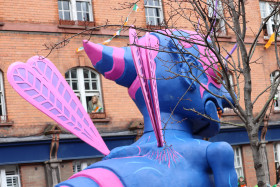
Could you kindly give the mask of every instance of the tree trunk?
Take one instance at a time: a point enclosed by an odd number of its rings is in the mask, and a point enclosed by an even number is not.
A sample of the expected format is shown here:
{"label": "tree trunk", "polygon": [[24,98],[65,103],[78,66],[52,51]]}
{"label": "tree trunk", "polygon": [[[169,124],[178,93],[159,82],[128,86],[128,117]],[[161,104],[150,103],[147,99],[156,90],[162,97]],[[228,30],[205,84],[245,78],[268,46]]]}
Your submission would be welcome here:
{"label": "tree trunk", "polygon": [[269,184],[269,171],[267,157],[266,150],[266,146],[263,142],[262,145],[259,141],[257,136],[250,136],[249,134],[251,148],[252,150],[253,157],[255,170],[256,170],[256,174],[258,182],[258,187],[267,187],[267,184]]}

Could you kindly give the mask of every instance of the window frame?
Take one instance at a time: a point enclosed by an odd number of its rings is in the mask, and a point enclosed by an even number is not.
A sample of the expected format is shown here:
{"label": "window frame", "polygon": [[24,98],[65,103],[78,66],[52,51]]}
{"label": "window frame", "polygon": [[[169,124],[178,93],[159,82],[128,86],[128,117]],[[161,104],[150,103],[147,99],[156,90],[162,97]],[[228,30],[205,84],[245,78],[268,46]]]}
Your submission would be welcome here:
{"label": "window frame", "polygon": [[[226,34],[226,27],[225,22],[223,18],[224,18],[224,10],[221,0],[218,0],[218,5],[217,7],[218,11],[217,9],[218,14],[216,13],[217,17],[216,15],[216,22],[214,27],[216,28],[217,32],[218,33],[224,35]],[[214,8],[215,8],[213,2],[214,4],[215,0],[207,0],[208,8],[208,14],[209,20],[215,19],[213,18]],[[211,24],[211,21],[208,23]],[[218,19],[218,23],[217,25],[217,21]],[[218,30],[217,28],[218,26]]]}
{"label": "window frame", "polygon": [[[8,187],[7,176],[12,178],[15,177],[17,178],[17,182],[16,185],[17,187],[21,187],[20,174],[19,169],[17,165],[9,165],[5,166],[0,166],[0,186],[3,187]],[[11,170],[16,173],[12,175],[7,175],[7,170]]]}
{"label": "window frame", "polygon": [[[278,142],[277,142],[273,144],[273,149],[274,157],[274,161],[276,165],[280,166],[280,143]],[[276,164],[277,163],[279,164]]]}
{"label": "window frame", "polygon": [[[97,157],[95,158],[87,159],[79,160],[75,160],[72,162],[73,168],[73,174],[75,174],[85,169],[91,165],[97,162],[102,160],[102,157]],[[78,165],[81,168],[79,169],[78,170]]]}
{"label": "window frame", "polygon": [[[159,3],[159,5],[158,6],[154,5],[148,5],[147,3],[149,0],[144,0],[145,17],[146,19],[146,25],[153,26],[163,26],[164,24],[164,16],[163,11],[162,0],[158,0]],[[147,10],[146,10],[147,8],[158,9],[159,9],[159,15],[160,23],[156,24],[153,24],[148,21],[147,22],[147,18],[149,20],[150,17],[154,18],[155,19],[159,18],[155,16],[150,16],[149,15]],[[153,1],[158,1],[156,0],[150,0],[152,1],[155,2]]]}
{"label": "window frame", "polygon": [[[274,111],[280,111],[280,84],[277,89],[277,93],[276,91],[274,98],[278,98],[273,100],[275,100],[274,103]],[[272,85],[273,83],[274,78],[280,73],[277,71],[273,71],[275,72],[270,73],[270,79]]]}
{"label": "window frame", "polygon": [[[234,77],[233,73],[230,71],[228,71],[227,74],[230,82],[230,86],[233,87],[234,87],[234,92],[236,92],[236,89]],[[233,109],[231,108],[224,108],[224,113],[222,114],[223,116],[228,115],[236,115]]]}
{"label": "window frame", "polygon": [[[86,21],[93,22],[94,20],[93,14],[93,10],[92,1],[90,0],[68,0],[70,7],[70,20],[68,20],[60,19],[60,16],[59,19],[59,20],[68,21]],[[86,2],[88,3],[89,15],[89,20],[78,20],[77,1],[78,2]],[[60,11],[58,6],[58,12]],[[59,3],[60,0],[58,0]]]}
{"label": "window frame", "polygon": [[[104,101],[103,98],[101,82],[101,78],[99,73],[93,69],[88,67],[74,67],[65,72],[65,78],[68,83],[73,90],[74,92],[80,100],[82,105],[87,112],[88,104],[87,106],[87,101],[86,97],[97,95],[100,101],[101,101],[102,107],[103,108],[101,113],[105,113]],[[84,70],[88,70],[96,75],[96,78],[94,79],[96,82],[97,89],[95,90],[86,90],[84,85],[85,81],[84,74]],[[72,87],[72,83],[71,72],[72,70],[76,70],[77,74],[77,78],[75,80],[77,81],[77,85],[78,89],[76,90],[75,91]],[[69,78],[66,77],[66,73],[69,72]]]}
{"label": "window frame", "polygon": [[[270,15],[271,10],[270,12],[270,10],[271,6],[269,6],[273,4],[273,2],[261,1],[259,1],[260,13],[260,15],[263,23],[263,19],[264,19],[269,15]],[[268,37],[270,37],[273,33],[274,32],[273,29],[273,24],[274,24],[273,22],[274,16],[273,16],[267,21],[266,26],[266,33],[263,28],[264,37],[268,39]],[[275,16],[279,17],[277,19],[277,21],[276,25],[279,24],[280,24],[280,18],[279,14]],[[261,4],[264,4],[264,10],[263,8]],[[267,36],[266,34],[267,32]],[[279,32],[280,34],[280,31]]]}
{"label": "window frame", "polygon": [[3,122],[7,122],[6,104],[5,95],[4,80],[3,81],[4,76],[3,78],[3,73],[0,69],[0,105],[2,112],[2,116],[0,112],[1,121],[0,119],[0,121]]}
{"label": "window frame", "polygon": [[[238,178],[241,176],[245,177],[244,176],[244,171],[243,164],[242,151],[241,146],[233,146],[234,156],[234,165]],[[241,158],[240,159],[240,165],[237,165],[238,161],[237,163],[237,157]],[[237,155],[237,151],[238,153],[240,155]],[[238,171],[239,171],[241,172],[239,173]],[[237,169],[241,169],[239,170]]]}

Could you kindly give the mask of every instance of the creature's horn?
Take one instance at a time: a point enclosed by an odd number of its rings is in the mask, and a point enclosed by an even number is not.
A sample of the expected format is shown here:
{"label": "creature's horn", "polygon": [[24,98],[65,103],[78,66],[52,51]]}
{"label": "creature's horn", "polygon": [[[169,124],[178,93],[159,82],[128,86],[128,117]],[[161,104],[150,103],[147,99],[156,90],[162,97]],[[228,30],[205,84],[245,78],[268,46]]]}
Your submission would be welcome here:
{"label": "creature's horn", "polygon": [[119,48],[115,47],[111,47],[99,44],[96,44],[86,40],[84,40],[83,43],[85,51],[90,59],[94,67],[108,79],[113,80],[118,84],[123,85],[121,86],[129,87],[132,83],[136,77],[136,72],[134,67],[133,60],[131,53],[131,49],[128,47]]}

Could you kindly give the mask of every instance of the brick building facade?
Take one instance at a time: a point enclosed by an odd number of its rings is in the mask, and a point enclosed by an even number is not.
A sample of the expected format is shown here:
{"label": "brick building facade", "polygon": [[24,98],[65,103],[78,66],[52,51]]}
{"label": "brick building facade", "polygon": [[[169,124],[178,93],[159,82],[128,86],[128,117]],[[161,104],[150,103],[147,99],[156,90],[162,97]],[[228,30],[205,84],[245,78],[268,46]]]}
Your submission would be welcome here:
{"label": "brick building facade", "polygon": [[[23,1],[8,1],[0,0],[0,67],[1,71],[0,90],[1,117],[0,132],[0,186],[29,186],[40,187],[51,186],[53,180],[49,178],[49,168],[55,165],[59,174],[58,180],[66,180],[69,176],[101,158],[99,153],[62,129],[57,128],[55,122],[25,101],[14,91],[8,83],[6,76],[7,70],[10,64],[17,61],[25,62],[31,57],[38,54],[44,56],[48,55],[50,51],[45,49],[44,45],[50,46],[84,30],[85,18],[89,25],[101,26],[107,23],[121,25],[129,13],[129,9],[118,10],[114,8],[120,8],[124,0],[63,0],[37,1],[33,0]],[[82,39],[88,39],[88,35],[81,34],[70,41],[65,47],[52,51],[48,57],[56,66],[61,73],[70,82],[75,82],[79,85],[85,78],[84,72],[89,72],[95,75],[89,81],[94,82],[94,86],[75,90],[85,108],[89,98],[93,95],[98,95],[103,105],[103,111],[98,115],[90,115],[93,121],[110,149],[123,145],[132,144],[137,134],[137,127],[141,128],[142,116],[128,95],[126,88],[121,87],[99,75],[92,66],[84,51],[76,52],[77,48],[82,47]],[[245,176],[248,186],[254,186],[257,182],[248,138],[244,128],[223,127],[220,134],[209,141],[227,141],[234,147],[235,153],[236,169],[239,175]],[[252,71],[253,92],[267,87],[270,83],[270,74],[278,68],[272,48],[264,51],[265,35],[271,33],[268,26],[267,32],[260,36],[254,57],[256,59],[262,56],[261,63],[254,65]],[[133,24],[139,27],[146,27],[147,22],[152,25],[157,25],[168,17],[169,5],[156,0],[150,2],[144,6],[144,1],[138,2],[139,11],[130,15],[128,24]],[[270,126],[267,136],[267,151],[272,185],[276,180],[276,169],[275,163],[280,162],[280,113],[276,105],[269,121]],[[247,14],[251,31],[256,31],[262,19],[259,2],[255,0],[251,0],[245,5],[250,8]],[[93,31],[90,41],[97,43],[101,43],[111,37],[118,28],[101,28]],[[128,31],[123,31],[121,35],[113,39],[110,45],[119,47],[126,46],[128,42]],[[235,42],[234,34],[225,29],[226,36],[219,38],[226,49],[231,49]],[[50,147],[56,133],[60,133],[56,162],[51,162]],[[239,122],[235,115],[229,112],[222,116],[224,120]],[[260,108],[266,97],[261,97],[255,107],[257,111]],[[247,38],[248,45],[252,42],[254,36],[253,32],[249,32]],[[149,12],[148,8],[158,11],[157,15]],[[184,28],[191,28],[190,26],[180,22]],[[82,77],[81,81],[78,77]]]}

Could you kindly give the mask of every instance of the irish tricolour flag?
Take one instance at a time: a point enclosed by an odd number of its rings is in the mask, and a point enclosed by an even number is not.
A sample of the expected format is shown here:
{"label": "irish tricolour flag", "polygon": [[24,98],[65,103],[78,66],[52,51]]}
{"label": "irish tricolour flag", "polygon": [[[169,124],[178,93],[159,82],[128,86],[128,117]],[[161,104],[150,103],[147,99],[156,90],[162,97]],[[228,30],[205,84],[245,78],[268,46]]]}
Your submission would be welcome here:
{"label": "irish tricolour flag", "polygon": [[136,3],[133,8],[134,11],[137,12],[139,8]]}

